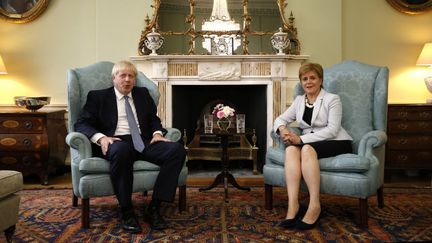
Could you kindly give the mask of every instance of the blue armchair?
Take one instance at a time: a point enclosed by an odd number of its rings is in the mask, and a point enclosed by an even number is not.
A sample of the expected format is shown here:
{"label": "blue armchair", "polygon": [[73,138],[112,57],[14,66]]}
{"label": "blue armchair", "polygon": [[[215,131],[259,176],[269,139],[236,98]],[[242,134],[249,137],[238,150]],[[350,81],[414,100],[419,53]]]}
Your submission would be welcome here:
{"label": "blue armchair", "polygon": [[[324,88],[330,92],[339,94],[343,107],[342,125],[353,138],[353,153],[340,155],[319,160],[321,180],[320,189],[321,193],[359,198],[359,222],[361,227],[367,227],[368,217],[368,206],[367,201],[370,196],[377,194],[379,207],[384,207],[383,194],[384,160],[384,146],[387,140],[386,131],[388,76],[388,68],[364,64],[356,61],[345,61],[324,70]],[[275,144],[267,150],[263,173],[265,185],[265,209],[272,209],[272,186],[279,186],[286,187],[284,172],[284,154],[285,146],[282,140],[272,130],[271,135]],[[303,93],[299,83],[295,89],[295,96]],[[306,190],[305,184],[302,182],[302,189]]]}
{"label": "blue armchair", "polygon": [[[92,151],[90,142],[86,136],[80,133],[74,131],[74,124],[79,116],[86,101],[87,94],[90,90],[106,88],[112,86],[111,72],[114,63],[108,62],[99,62],[83,68],[70,69],[67,73],[68,87],[68,126],[69,132],[66,138],[66,142],[70,146],[71,160],[71,168],[73,192],[73,206],[78,206],[78,197],[81,198],[82,207],[81,212],[81,228],[89,228],[90,224],[89,219],[90,198],[114,195],[109,173],[109,162],[104,159],[92,156]],[[136,161],[134,164],[134,174],[133,191],[145,193],[153,188],[159,171],[159,166],[145,161]],[[186,205],[186,182],[188,171],[185,163],[178,180],[179,194],[179,211],[185,210]],[[147,87],[157,106],[160,94],[156,85],[143,74],[139,71],[136,85]],[[173,141],[178,141],[181,136],[180,130],[173,128],[167,128],[168,133],[164,136]]]}

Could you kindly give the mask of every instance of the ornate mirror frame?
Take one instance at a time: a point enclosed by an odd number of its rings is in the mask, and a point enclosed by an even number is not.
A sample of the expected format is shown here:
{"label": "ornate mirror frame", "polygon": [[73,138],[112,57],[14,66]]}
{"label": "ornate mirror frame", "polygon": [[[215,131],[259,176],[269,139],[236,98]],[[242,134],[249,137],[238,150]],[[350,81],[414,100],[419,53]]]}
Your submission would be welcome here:
{"label": "ornate mirror frame", "polygon": [[386,0],[392,7],[399,11],[403,13],[410,14],[419,14],[432,10],[432,0],[416,0]]}
{"label": "ornate mirror frame", "polygon": [[[3,8],[2,4],[0,6],[0,20],[20,24],[31,22],[41,15],[46,9],[48,5],[50,0],[37,0],[37,2],[31,8],[26,11],[22,13],[14,13],[10,12]],[[4,1],[1,2],[3,3]]]}
{"label": "ornate mirror frame", "polygon": [[[185,31],[171,31],[161,30],[158,23],[160,6],[162,0],[153,0],[153,4],[151,6],[153,9],[153,13],[151,19],[147,16],[145,20],[146,24],[139,41],[138,50],[139,55],[148,55],[152,52],[145,46],[146,35],[151,32],[153,28],[163,36],[189,36],[189,49],[187,54],[191,55],[195,54],[195,47],[194,43],[197,38],[206,35],[212,34],[223,35],[227,35],[234,34],[242,36],[242,53],[246,55],[249,54],[248,45],[249,44],[248,37],[253,36],[262,36],[266,35],[271,36],[275,33],[275,30],[271,31],[255,30],[251,30],[251,23],[253,16],[250,15],[248,5],[248,0],[241,0],[243,9],[243,20],[244,25],[242,29],[238,31],[223,31],[213,32],[196,30],[195,25],[195,15],[194,11],[197,0],[189,0],[189,13],[184,22],[189,26]],[[297,37],[297,29],[294,25],[294,18],[292,12],[288,20],[285,17],[285,9],[287,5],[286,0],[272,0],[276,1],[279,11],[282,24],[282,30],[288,34],[291,44],[285,51],[288,54],[299,55],[301,47],[300,42]]]}

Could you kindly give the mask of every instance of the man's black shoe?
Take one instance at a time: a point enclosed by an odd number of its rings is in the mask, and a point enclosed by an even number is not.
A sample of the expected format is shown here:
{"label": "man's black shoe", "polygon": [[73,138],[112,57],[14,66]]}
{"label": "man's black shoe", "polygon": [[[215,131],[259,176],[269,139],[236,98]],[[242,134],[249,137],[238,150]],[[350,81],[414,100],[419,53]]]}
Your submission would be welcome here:
{"label": "man's black shoe", "polygon": [[129,211],[121,213],[121,223],[123,230],[124,230],[131,233],[138,233],[142,232],[142,229],[133,211]]}
{"label": "man's black shoe", "polygon": [[150,205],[144,213],[144,218],[147,223],[149,223],[151,228],[155,230],[162,230],[168,228],[168,224],[167,223],[162,217],[159,213],[159,211],[156,207],[152,207]]}

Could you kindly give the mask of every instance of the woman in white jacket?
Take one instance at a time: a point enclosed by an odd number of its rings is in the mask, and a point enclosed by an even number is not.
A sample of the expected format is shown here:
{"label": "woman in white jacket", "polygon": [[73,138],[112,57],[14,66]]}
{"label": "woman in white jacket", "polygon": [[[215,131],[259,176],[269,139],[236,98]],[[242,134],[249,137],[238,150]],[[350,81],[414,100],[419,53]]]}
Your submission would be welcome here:
{"label": "woman in white jacket", "polygon": [[[299,76],[302,87],[305,93],[304,95],[297,96],[292,104],[284,113],[277,117],[274,123],[274,129],[280,136],[287,146],[285,153],[285,173],[288,195],[288,208],[286,218],[279,225],[285,228],[296,228],[302,230],[311,229],[315,227],[319,220],[321,214],[320,197],[320,171],[318,159],[352,152],[352,137],[341,127],[342,109],[342,105],[338,95],[327,92],[322,88],[323,78],[323,69],[320,64],[312,63],[304,63],[299,70]],[[309,204],[306,212],[304,216],[301,220],[300,205],[298,199],[300,187],[300,182],[302,177],[307,184],[309,195]],[[298,126],[303,132],[300,136],[291,131],[287,128],[291,122],[297,122]]]}

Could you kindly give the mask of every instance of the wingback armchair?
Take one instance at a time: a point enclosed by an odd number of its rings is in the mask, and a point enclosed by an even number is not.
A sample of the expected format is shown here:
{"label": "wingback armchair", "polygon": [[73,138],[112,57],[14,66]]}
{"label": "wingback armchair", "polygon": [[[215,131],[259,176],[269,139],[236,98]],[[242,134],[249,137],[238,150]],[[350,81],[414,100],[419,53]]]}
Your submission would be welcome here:
{"label": "wingback armchair", "polygon": [[[343,107],[342,125],[353,138],[353,154],[343,154],[333,157],[320,159],[320,189],[321,193],[359,198],[359,221],[361,227],[367,227],[368,215],[368,206],[367,201],[370,196],[377,194],[379,208],[384,206],[383,195],[384,155],[384,146],[387,139],[386,132],[388,79],[388,69],[384,67],[373,66],[354,61],[345,61],[324,70],[324,80],[323,85],[326,90],[340,96]],[[265,209],[272,209],[272,186],[286,186],[284,171],[285,144],[272,130],[271,135],[274,145],[267,150],[263,173],[265,185]],[[299,83],[295,88],[294,96],[304,94]],[[305,183],[302,183],[302,189],[306,190]],[[298,132],[297,128],[290,128]]]}
{"label": "wingback armchair", "polygon": [[[89,228],[89,209],[90,205],[89,200],[90,198],[114,195],[109,172],[109,162],[104,159],[97,157],[93,157],[90,140],[83,134],[74,131],[74,124],[79,116],[86,101],[87,94],[91,90],[107,88],[113,85],[111,77],[111,73],[114,63],[110,62],[99,62],[92,65],[82,68],[69,69],[67,73],[68,89],[68,126],[69,132],[66,138],[66,142],[70,146],[71,160],[71,168],[73,192],[73,205],[78,206],[78,198],[81,198],[82,207],[81,212],[81,226],[84,228]],[[139,160],[134,163],[134,173],[133,192],[146,192],[152,190],[159,172],[159,166],[145,161]],[[186,182],[188,170],[185,164],[178,178],[179,196],[179,211],[185,210],[186,205]],[[137,81],[136,85],[146,87],[149,91],[156,105],[158,104],[160,94],[157,86],[142,73],[138,71]],[[167,132],[166,137],[173,141],[178,141],[181,136],[180,130],[173,128],[167,128]]]}

